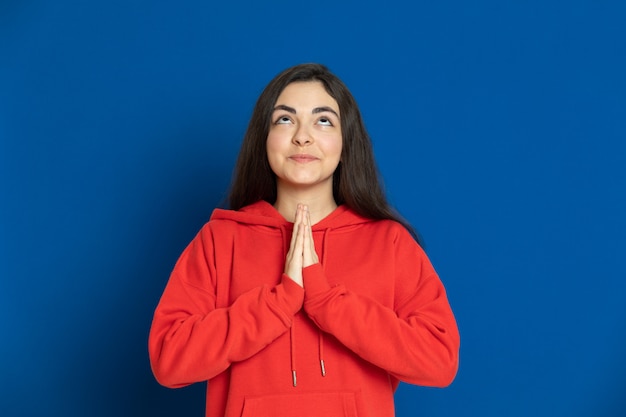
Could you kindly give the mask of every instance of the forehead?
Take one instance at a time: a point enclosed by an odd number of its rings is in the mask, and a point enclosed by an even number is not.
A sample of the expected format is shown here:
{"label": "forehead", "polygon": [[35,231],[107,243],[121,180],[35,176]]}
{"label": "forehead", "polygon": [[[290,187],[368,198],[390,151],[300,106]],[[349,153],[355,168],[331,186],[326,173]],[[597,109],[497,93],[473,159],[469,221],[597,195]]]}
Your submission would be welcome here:
{"label": "forehead", "polygon": [[326,90],[323,84],[318,81],[310,81],[300,82],[289,83],[283,90],[276,101],[276,105],[288,105],[292,107],[306,109],[311,109],[323,106],[327,106],[332,108],[338,113],[339,107],[336,101]]}

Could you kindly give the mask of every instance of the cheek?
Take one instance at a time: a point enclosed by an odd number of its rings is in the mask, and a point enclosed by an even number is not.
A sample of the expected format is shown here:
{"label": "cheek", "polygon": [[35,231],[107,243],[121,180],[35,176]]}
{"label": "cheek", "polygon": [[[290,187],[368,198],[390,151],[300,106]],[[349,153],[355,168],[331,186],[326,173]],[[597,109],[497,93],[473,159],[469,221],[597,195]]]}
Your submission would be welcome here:
{"label": "cheek", "polygon": [[326,145],[327,153],[329,155],[334,155],[338,160],[341,156],[342,152],[342,142],[341,138],[333,138],[335,139],[329,141]]}
{"label": "cheek", "polygon": [[279,146],[278,148],[278,143],[277,141],[273,139],[271,135],[269,135],[266,141],[266,152],[268,156],[269,157],[270,157],[277,152],[278,152]]}
{"label": "cheek", "polygon": [[285,139],[284,137],[285,135],[278,131],[274,131],[270,130],[267,137],[266,144],[266,149],[268,153],[273,152],[279,152],[284,145]]}
{"label": "cheek", "polygon": [[268,161],[271,168],[274,172],[276,171],[277,163],[279,159],[280,149],[280,141],[276,140],[277,138],[269,134],[266,143],[266,152]]}

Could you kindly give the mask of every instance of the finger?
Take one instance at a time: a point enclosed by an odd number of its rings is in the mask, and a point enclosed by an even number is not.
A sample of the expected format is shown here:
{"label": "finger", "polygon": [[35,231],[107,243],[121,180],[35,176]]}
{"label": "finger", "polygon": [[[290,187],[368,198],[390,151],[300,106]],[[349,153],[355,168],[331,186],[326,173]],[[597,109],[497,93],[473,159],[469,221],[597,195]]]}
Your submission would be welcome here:
{"label": "finger", "polygon": [[311,223],[311,212],[310,212],[308,207],[305,206],[305,214],[306,216],[305,221],[308,227],[307,229],[309,233],[309,237],[313,240],[313,226]]}
{"label": "finger", "polygon": [[310,237],[310,226],[307,224],[305,227],[303,242],[303,267],[311,266],[312,262],[311,255],[311,251],[312,241]]}
{"label": "finger", "polygon": [[303,223],[304,219],[304,214],[305,208],[306,207],[301,204],[298,204],[297,206],[295,219],[294,222],[295,224],[299,224]]}
{"label": "finger", "polygon": [[294,269],[296,269],[300,274],[303,264],[304,244],[305,240],[304,229],[305,228],[304,224],[300,223],[297,230],[296,235],[296,240],[294,245],[294,249],[292,254],[292,258],[291,262]]}
{"label": "finger", "polygon": [[307,211],[306,215],[305,228],[305,236],[303,248],[304,253],[303,266],[307,267],[314,264],[318,262],[318,257],[315,248],[314,241],[312,233],[312,227],[310,217],[310,212]]}
{"label": "finger", "polygon": [[312,225],[311,221],[310,212],[307,207],[306,212],[306,223],[308,226],[309,238],[310,236],[311,240],[313,239],[312,230]]}
{"label": "finger", "polygon": [[302,260],[305,237],[304,232],[305,225],[301,222],[294,231],[295,238],[293,251],[292,252],[292,260],[298,265],[302,266]]}
{"label": "finger", "polygon": [[301,213],[302,209],[300,204],[298,204],[296,211],[296,213],[294,219],[294,223],[291,240],[290,243],[289,252],[292,252],[294,248],[298,233],[298,227],[301,222]]}

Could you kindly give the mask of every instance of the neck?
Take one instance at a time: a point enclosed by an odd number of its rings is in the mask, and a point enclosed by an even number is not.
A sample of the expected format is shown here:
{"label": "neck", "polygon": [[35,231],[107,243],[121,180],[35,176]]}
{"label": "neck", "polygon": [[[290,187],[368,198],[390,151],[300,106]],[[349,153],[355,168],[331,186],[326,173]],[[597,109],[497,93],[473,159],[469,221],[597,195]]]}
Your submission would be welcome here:
{"label": "neck", "polygon": [[335,210],[337,205],[332,195],[332,190],[330,193],[316,194],[308,192],[299,192],[296,190],[280,190],[280,187],[277,191],[277,199],[274,206],[281,215],[288,221],[293,222],[295,218],[296,209],[298,204],[302,204],[307,205],[310,213],[312,224],[316,224]]}

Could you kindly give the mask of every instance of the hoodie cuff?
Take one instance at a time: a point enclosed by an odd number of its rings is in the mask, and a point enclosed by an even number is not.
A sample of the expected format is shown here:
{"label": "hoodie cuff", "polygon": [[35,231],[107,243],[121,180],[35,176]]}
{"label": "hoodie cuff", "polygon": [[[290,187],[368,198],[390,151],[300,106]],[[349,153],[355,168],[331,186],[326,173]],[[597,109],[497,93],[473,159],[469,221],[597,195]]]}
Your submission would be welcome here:
{"label": "hoodie cuff", "polygon": [[320,263],[316,263],[307,267],[302,270],[304,286],[307,298],[313,297],[322,293],[326,292],[331,289],[331,287],[328,282],[325,275],[322,267]]}
{"label": "hoodie cuff", "polygon": [[276,292],[278,296],[280,304],[289,312],[294,315],[301,309],[304,298],[304,289],[285,274],[282,274],[282,283],[276,287]]}

